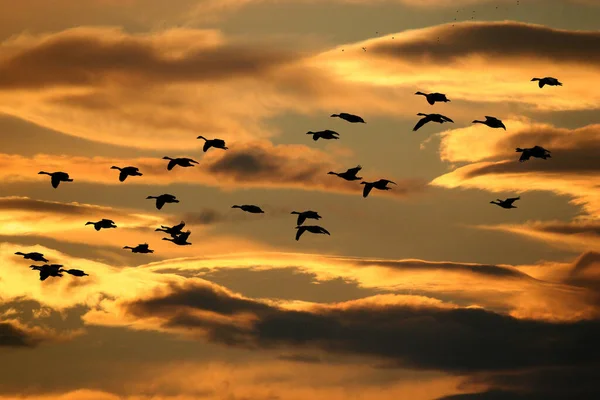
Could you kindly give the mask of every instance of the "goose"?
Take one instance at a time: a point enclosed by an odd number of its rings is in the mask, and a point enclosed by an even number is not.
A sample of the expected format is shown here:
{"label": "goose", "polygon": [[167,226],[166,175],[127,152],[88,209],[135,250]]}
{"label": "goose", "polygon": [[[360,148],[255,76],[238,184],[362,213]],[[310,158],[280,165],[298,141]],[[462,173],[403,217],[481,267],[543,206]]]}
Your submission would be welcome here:
{"label": "goose", "polygon": [[63,265],[55,264],[46,265],[48,264],[40,266],[31,265],[30,267],[32,270],[36,270],[40,272],[40,280],[45,281],[49,277],[63,277],[60,270]]}
{"label": "goose", "polygon": [[366,123],[363,119],[362,117],[355,115],[347,113],[340,113],[338,114],[333,114],[329,117],[338,117],[347,121],[351,123]]}
{"label": "goose", "polygon": [[206,152],[209,148],[213,147],[219,149],[227,150],[229,148],[227,147],[226,146],[225,141],[221,139],[206,139],[206,138],[202,136],[198,136],[197,139],[201,139],[205,140],[205,143],[203,147],[203,151]]}
{"label": "goose", "polygon": [[436,122],[442,124],[446,122],[450,122],[453,123],[454,121],[447,117],[443,115],[439,114],[429,114],[419,113],[416,115],[423,116],[423,118],[419,120],[413,129],[413,131],[417,131],[420,128],[425,124],[429,122]]}
{"label": "goose", "polygon": [[506,200],[496,199],[496,201],[492,201],[489,203],[494,204],[506,209],[514,208],[518,208],[512,204],[516,201],[520,199],[520,195],[519,197],[513,198],[507,198]]}
{"label": "goose", "polygon": [[330,235],[330,234],[326,229],[319,226],[296,226],[295,229],[297,229],[296,237],[295,238],[297,242],[299,239],[305,231],[316,234],[325,234]]}
{"label": "goose", "polygon": [[24,259],[27,259],[38,262],[43,262],[47,263],[48,261],[44,256],[42,253],[36,252],[24,253],[20,252],[16,252],[15,255],[19,255],[23,256]]}
{"label": "goose", "polygon": [[92,222],[90,221],[85,224],[86,226],[91,224],[94,225],[95,231],[99,231],[103,228],[117,228],[116,224],[111,220],[107,219],[103,219],[101,220],[96,222]]}
{"label": "goose", "polygon": [[331,171],[327,173],[329,174],[336,175],[341,178],[342,178],[348,181],[361,180],[362,178],[363,177],[358,177],[357,174],[362,168],[359,164],[357,167],[348,169],[344,172],[340,173],[338,173]]}
{"label": "goose", "polygon": [[164,232],[174,237],[181,233],[182,228],[185,226],[185,222],[181,220],[180,224],[170,227],[161,225],[161,228],[158,228],[154,230]]}
{"label": "goose", "polygon": [[322,218],[317,212],[308,210],[310,211],[296,212],[298,211],[292,211],[291,214],[296,214],[298,215],[297,220],[297,224],[298,226],[302,225],[305,220],[308,219],[314,219],[318,220]]}
{"label": "goose", "polygon": [[162,194],[158,196],[149,196],[145,199],[156,199],[156,208],[159,210],[163,207],[165,203],[179,203],[179,199],[178,201],[175,196],[170,194]]}
{"label": "goose", "polygon": [[430,105],[434,105],[436,101],[437,102],[450,102],[449,98],[448,100],[445,94],[434,92],[436,93],[429,93],[429,94],[418,91],[414,94],[417,95],[421,95],[425,96],[427,101]]}
{"label": "goose", "polygon": [[322,131],[318,131],[316,132],[310,131],[305,134],[309,135],[313,135],[313,140],[316,141],[320,138],[329,140],[332,139],[339,139],[339,133],[336,132],[331,130],[324,130]]}
{"label": "goose", "polygon": [[486,121],[473,120],[472,123],[480,123],[486,125],[491,128],[502,128],[506,131],[506,128],[502,121],[494,117],[490,116],[485,116],[486,120]]}
{"label": "goose", "polygon": [[363,192],[363,197],[365,198],[369,195],[370,191],[374,188],[380,190],[388,190],[392,189],[386,186],[389,183],[396,185],[396,183],[392,181],[384,179],[380,179],[380,180],[373,182],[366,182],[364,181],[360,183],[366,186],[364,187]]}
{"label": "goose", "polygon": [[52,187],[56,189],[59,186],[60,182],[73,182],[73,179],[69,178],[69,174],[64,172],[55,172],[51,173],[43,171],[41,171],[37,174],[45,174],[51,176],[51,183]]}
{"label": "goose", "polygon": [[550,77],[546,77],[542,78],[532,78],[531,81],[538,81],[539,88],[543,88],[545,86],[543,85],[554,86],[562,86],[562,83],[557,80],[556,78]]}
{"label": "goose", "polygon": [[155,251],[150,249],[149,250],[149,245],[146,243],[142,244],[140,244],[135,247],[125,246],[124,245],[123,249],[131,249],[132,251],[132,253],[152,253]]}
{"label": "goose", "polygon": [[246,212],[253,213],[264,213],[264,212],[260,207],[253,205],[235,205],[230,208],[239,208]]}
{"label": "goose", "polygon": [[169,160],[170,160],[167,166],[167,170],[172,170],[175,166],[186,167],[191,167],[195,166],[192,164],[199,164],[198,162],[192,159],[188,158],[173,158],[166,156],[162,159]]}
{"label": "goose", "polygon": [[128,176],[143,176],[143,175],[139,170],[137,167],[129,166],[121,168],[116,166],[112,166],[111,169],[116,169],[120,171],[119,177],[119,181],[124,182]]}
{"label": "goose", "polygon": [[161,240],[172,241],[174,244],[179,245],[189,245],[193,244],[186,241],[191,233],[189,230],[184,233],[181,233],[172,237],[173,238],[164,238]]}
{"label": "goose", "polygon": [[531,148],[516,148],[516,152],[520,152],[522,153],[519,159],[520,162],[528,161],[531,157],[544,159],[551,158],[550,151],[545,149],[542,147],[537,145]]}
{"label": "goose", "polygon": [[62,269],[58,272],[64,272],[74,276],[81,277],[85,276],[89,276],[88,274],[81,270],[75,269],[70,269],[68,270]]}

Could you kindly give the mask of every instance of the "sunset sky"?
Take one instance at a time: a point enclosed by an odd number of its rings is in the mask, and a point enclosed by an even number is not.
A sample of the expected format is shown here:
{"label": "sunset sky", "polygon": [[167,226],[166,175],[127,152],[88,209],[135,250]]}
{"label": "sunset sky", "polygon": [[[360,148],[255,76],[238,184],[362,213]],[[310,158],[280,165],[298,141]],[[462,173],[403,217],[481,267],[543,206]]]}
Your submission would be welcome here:
{"label": "sunset sky", "polygon": [[[600,391],[600,0],[0,0],[0,400],[508,400],[599,399]],[[17,252],[41,252],[52,263],[87,272],[89,276],[40,277]],[[398,184],[363,198],[361,181],[348,182],[327,173],[359,166],[366,182],[386,178]],[[304,222],[326,228],[331,236],[306,233],[296,242],[296,217],[291,211],[316,210],[323,218]],[[185,221],[192,246],[176,246],[154,229]],[[551,151],[552,158],[520,161],[515,148],[539,145]],[[455,123],[429,123],[414,132],[419,113],[440,113],[453,119]],[[65,171],[75,180],[53,188],[41,171]],[[164,156],[193,158],[200,164],[168,171]],[[225,140],[229,149],[203,151],[198,135]],[[120,182],[113,166],[137,166],[144,175]],[[181,201],[159,209],[145,197],[171,193]],[[339,133],[339,140],[313,140],[306,132],[330,129]],[[416,91],[445,93],[451,101],[431,105]],[[119,228],[96,231],[85,222],[112,218]],[[471,123],[486,116],[501,118],[507,130]],[[343,112],[360,115],[367,124],[353,124],[329,115]],[[489,201],[519,196],[515,209],[502,209]],[[539,87],[531,78],[556,77],[564,85]],[[230,206],[254,203],[266,212],[252,215]],[[122,248],[148,242],[153,254],[136,254]]]}

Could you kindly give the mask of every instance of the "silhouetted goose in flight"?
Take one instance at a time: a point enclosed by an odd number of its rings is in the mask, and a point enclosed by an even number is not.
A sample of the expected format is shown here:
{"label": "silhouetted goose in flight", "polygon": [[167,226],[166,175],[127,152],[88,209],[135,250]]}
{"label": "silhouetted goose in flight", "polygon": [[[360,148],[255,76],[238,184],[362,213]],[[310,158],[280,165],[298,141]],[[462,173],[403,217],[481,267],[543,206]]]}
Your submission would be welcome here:
{"label": "silhouetted goose in flight", "polygon": [[318,131],[316,132],[310,131],[305,134],[309,135],[313,135],[313,140],[316,141],[320,138],[329,140],[332,139],[339,139],[339,133],[336,132],[331,130],[324,130],[322,131]]}
{"label": "silhouetted goose in flight", "polygon": [[332,114],[331,117],[338,117],[347,121],[351,123],[366,123],[363,119],[362,117],[355,115],[347,113],[340,113],[338,114]]}
{"label": "silhouetted goose in flight", "polygon": [[545,149],[540,146],[535,146],[531,148],[516,148],[516,152],[520,152],[522,153],[519,159],[520,163],[529,160],[531,157],[544,159],[551,158],[550,151]]}
{"label": "silhouetted goose in flight", "polygon": [[532,78],[531,81],[539,81],[538,84],[541,89],[545,86],[543,85],[556,86],[562,86],[562,83],[557,80],[556,78],[550,77],[546,77],[542,78]]}
{"label": "silhouetted goose in flight", "polygon": [[120,171],[119,177],[119,181],[124,182],[128,176],[143,176],[143,175],[139,170],[137,167],[129,166],[121,168],[116,166],[112,166],[111,169],[116,169]]}
{"label": "silhouetted goose in flight", "polygon": [[101,220],[96,222],[92,222],[90,221],[85,224],[86,226],[91,224],[94,225],[95,230],[99,231],[100,229],[105,228],[117,228],[116,224],[112,220],[108,219],[103,219]]}
{"label": "silhouetted goose in flight", "polygon": [[515,198],[507,198],[506,200],[496,199],[496,201],[492,201],[489,203],[494,204],[506,209],[514,208],[518,208],[517,207],[513,205],[514,201],[521,199],[519,198],[521,197],[517,197]]}
{"label": "silhouetted goose in flight", "polygon": [[57,172],[51,173],[43,171],[41,171],[37,174],[45,174],[51,176],[51,183],[53,188],[57,188],[59,186],[60,182],[71,182],[74,180],[69,178],[69,174],[64,172]]}
{"label": "silhouetted goose in flight", "polygon": [[486,120],[486,121],[475,120],[471,122],[474,123],[480,123],[486,125],[491,128],[502,128],[506,131],[506,128],[502,121],[494,117],[490,116],[485,116]]}
{"label": "silhouetted goose in flight", "polygon": [[28,253],[16,252],[15,255],[19,255],[23,256],[24,259],[27,259],[38,262],[46,262],[46,264],[49,260],[45,259],[43,254],[38,252],[32,252]]}
{"label": "silhouetted goose in flight", "polygon": [[175,196],[170,194],[162,194],[158,196],[149,196],[145,199],[156,199],[156,208],[160,210],[164,205],[166,203],[179,203],[179,199],[178,201]]}
{"label": "silhouetted goose in flight", "polygon": [[181,233],[177,235],[173,236],[173,238],[164,238],[161,240],[172,241],[174,244],[179,245],[189,245],[193,244],[186,241],[191,233],[191,231],[186,231],[185,233]]}
{"label": "silhouetted goose in flight", "polygon": [[436,122],[442,124],[446,122],[450,122],[453,123],[454,121],[447,117],[443,115],[439,114],[430,114],[418,113],[417,115],[421,116],[425,116],[423,118],[419,120],[413,129],[413,131],[417,131],[420,128],[425,124],[429,122]]}
{"label": "silhouetted goose in flight", "polygon": [[162,159],[169,160],[170,160],[167,166],[167,170],[171,170],[176,166],[187,167],[191,167],[195,166],[192,164],[198,164],[198,162],[192,159],[188,158],[173,158],[166,156]]}
{"label": "silhouetted goose in flight", "polygon": [[155,251],[150,249],[149,250],[149,245],[146,243],[142,244],[140,244],[135,247],[125,246],[124,245],[123,249],[131,249],[132,251],[132,253],[152,253]]}
{"label": "silhouetted goose in flight", "polygon": [[264,213],[264,212],[260,207],[253,205],[235,205],[230,208],[239,208],[246,212],[253,213]]}
{"label": "silhouetted goose in flight", "polygon": [[322,218],[317,212],[308,210],[310,211],[299,212],[295,211],[291,212],[291,214],[296,214],[298,215],[297,222],[298,227],[304,223],[306,219],[314,219],[318,220]]}
{"label": "silhouetted goose in flight", "polygon": [[89,276],[88,274],[81,270],[75,269],[70,269],[68,270],[62,269],[58,272],[64,272],[74,276],[81,277],[85,276]]}
{"label": "silhouetted goose in flight", "polygon": [[229,149],[226,146],[225,141],[221,139],[206,139],[206,138],[202,136],[198,136],[197,139],[201,139],[205,140],[205,143],[203,147],[203,152],[207,152],[208,149],[212,147],[225,150]]}
{"label": "silhouetted goose in flight", "polygon": [[325,234],[330,235],[330,233],[325,229],[319,226],[296,226],[295,229],[297,229],[296,237],[296,241],[298,241],[302,234],[306,231],[316,234]]}
{"label": "silhouetted goose in flight", "polygon": [[50,277],[62,277],[60,268],[64,266],[57,264],[53,264],[47,265],[48,264],[40,266],[31,265],[30,267],[32,270],[36,270],[40,272],[40,280],[43,281]]}
{"label": "silhouetted goose in flight", "polygon": [[182,229],[185,225],[185,221],[181,221],[180,224],[170,227],[161,225],[161,228],[158,228],[154,230],[156,231],[161,231],[166,233],[174,237],[180,234]]}
{"label": "silhouetted goose in flight", "polygon": [[340,173],[338,173],[331,171],[327,173],[329,174],[336,175],[339,177],[344,179],[348,181],[360,180],[363,178],[361,177],[357,177],[357,173],[363,168],[359,165],[357,167],[348,169],[344,172]]}
{"label": "silhouetted goose in flight", "polygon": [[366,186],[364,187],[363,192],[363,197],[365,198],[369,195],[370,191],[374,188],[380,190],[391,190],[391,188],[387,187],[387,184],[390,183],[396,185],[396,183],[392,181],[384,179],[380,179],[380,180],[373,182],[366,182],[364,181],[360,183]]}
{"label": "silhouetted goose in flight", "polygon": [[431,93],[427,94],[419,91],[414,94],[416,95],[421,95],[425,96],[427,101],[430,105],[434,105],[436,101],[437,102],[450,102],[449,98],[448,100],[445,94],[439,93]]}

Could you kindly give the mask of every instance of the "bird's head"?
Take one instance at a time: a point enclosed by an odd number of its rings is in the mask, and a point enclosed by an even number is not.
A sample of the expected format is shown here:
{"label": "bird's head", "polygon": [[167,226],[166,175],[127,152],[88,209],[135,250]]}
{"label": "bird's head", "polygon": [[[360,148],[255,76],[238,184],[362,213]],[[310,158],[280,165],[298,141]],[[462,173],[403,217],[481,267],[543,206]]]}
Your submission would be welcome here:
{"label": "bird's head", "polygon": [[163,159],[168,160],[172,160],[172,158],[167,156],[164,156]]}
{"label": "bird's head", "polygon": [[88,225],[92,224],[93,226],[94,222],[89,221],[84,225]]}
{"label": "bird's head", "polygon": [[368,183],[367,182],[363,181],[359,184],[363,185]]}
{"label": "bird's head", "polygon": [[152,196],[147,196],[146,200],[147,199],[152,199],[156,197]]}

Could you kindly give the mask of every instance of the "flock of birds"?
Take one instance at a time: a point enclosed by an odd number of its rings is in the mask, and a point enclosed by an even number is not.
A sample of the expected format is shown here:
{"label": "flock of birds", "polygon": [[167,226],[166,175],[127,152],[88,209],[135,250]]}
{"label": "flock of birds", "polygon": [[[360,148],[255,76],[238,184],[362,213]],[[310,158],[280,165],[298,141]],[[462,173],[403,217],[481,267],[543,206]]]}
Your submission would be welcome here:
{"label": "flock of birds", "polygon": [[[39,271],[41,281],[45,281],[49,277],[62,277],[63,272],[79,277],[88,276],[84,271],[73,269],[63,269],[63,265],[57,264],[49,264],[43,254],[36,252],[27,253],[17,252],[16,255],[20,255],[29,260],[47,263],[41,266],[31,265],[30,269]],[[396,183],[390,180],[382,179],[370,182],[364,181],[362,177],[356,176],[363,167],[359,165],[342,172],[328,172],[328,174],[335,175],[347,181],[354,181],[361,180],[364,199],[368,196],[372,189],[385,191],[392,189],[386,185]],[[317,212],[309,210],[300,212],[292,210],[291,214],[298,215],[295,229],[297,230],[295,238],[297,242],[304,232],[331,235],[326,229],[317,225],[303,225],[308,218],[318,220],[322,218]],[[179,246],[192,245],[187,241],[192,231],[182,231],[186,223],[182,221],[179,224],[171,227],[163,225],[155,230],[169,234],[161,240],[170,241]],[[522,153],[518,161],[523,162],[528,160],[532,157],[544,159],[551,158],[550,151],[536,145],[530,148],[516,148],[516,152]],[[441,124],[455,121],[441,114],[433,114],[417,113],[422,117],[412,129],[416,131],[429,122],[436,122]],[[192,167],[199,162],[189,158],[175,158],[164,156],[163,160],[168,160],[167,170],[171,171],[175,167]],[[68,173],[60,171],[56,172],[49,172],[41,171],[37,174],[43,174],[51,176],[51,186],[56,189],[61,182],[73,182]],[[131,166],[122,167],[112,166],[111,169],[119,170],[119,181],[123,182],[130,176],[144,176],[137,167]],[[179,203],[178,199],[173,194],[163,194],[156,196],[149,196],[145,199],[155,199],[155,206],[160,211],[166,203]],[[211,148],[228,150],[225,141],[221,139],[208,139],[203,136],[196,137],[205,141],[202,152],[206,152]],[[310,131],[305,134],[312,135],[313,140],[323,139],[328,140],[339,139],[339,133],[331,130],[316,131]],[[424,93],[419,91],[414,94],[424,96],[429,104],[433,105],[437,102],[451,102],[443,93]],[[493,128],[507,129],[501,120],[492,116],[485,116],[485,121],[477,120],[471,121]],[[103,229],[117,228],[115,222],[109,219],[102,219],[96,222],[89,221],[84,225],[93,225],[96,231]],[[562,86],[561,82],[551,76],[542,78],[534,78],[530,81],[537,81],[540,88],[546,86]],[[366,123],[363,118],[357,115],[347,113],[331,114],[350,123]],[[502,199],[489,202],[506,209],[517,208],[512,204],[521,197]],[[246,204],[242,205],[234,205],[230,208],[238,208],[245,212],[256,214],[265,213],[259,206]],[[134,253],[154,253],[146,242],[133,247],[124,245],[123,249],[129,249]]]}

